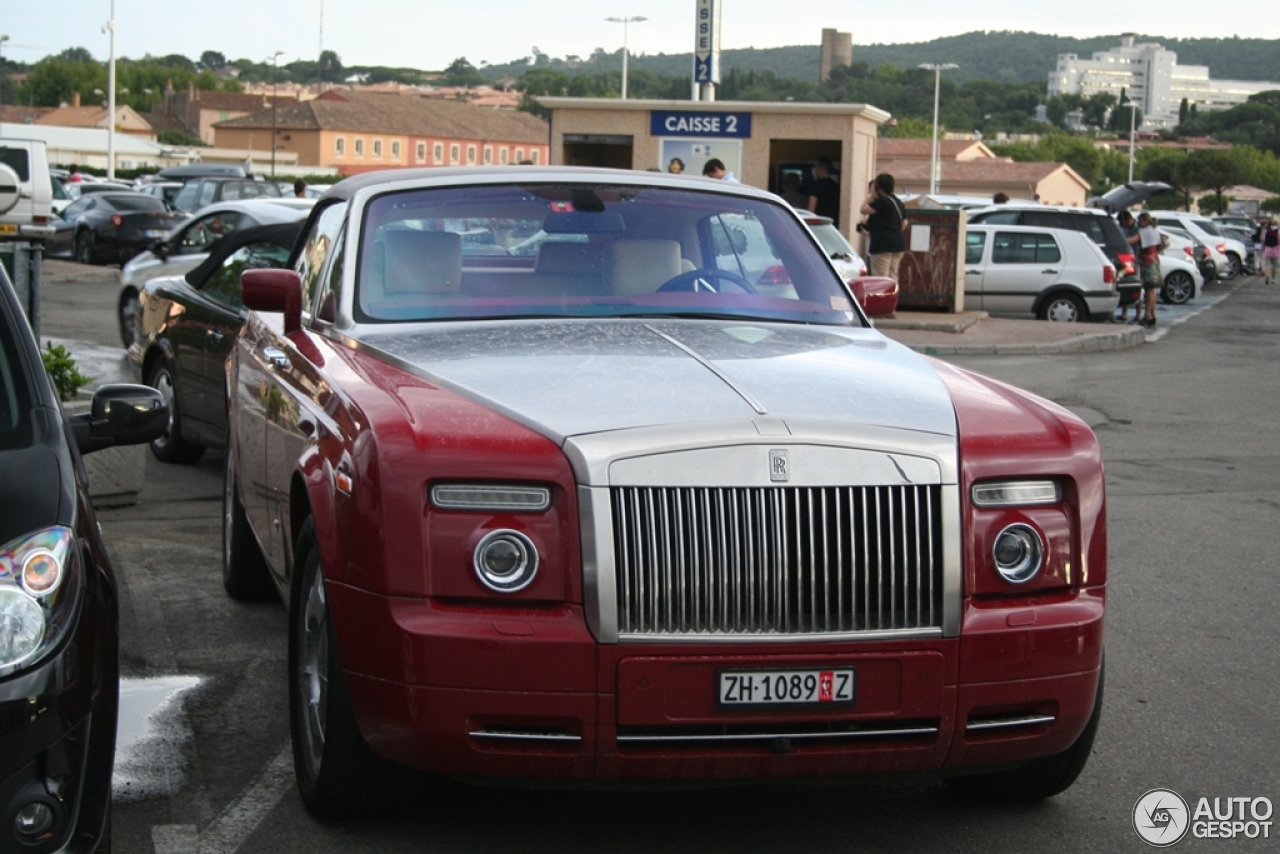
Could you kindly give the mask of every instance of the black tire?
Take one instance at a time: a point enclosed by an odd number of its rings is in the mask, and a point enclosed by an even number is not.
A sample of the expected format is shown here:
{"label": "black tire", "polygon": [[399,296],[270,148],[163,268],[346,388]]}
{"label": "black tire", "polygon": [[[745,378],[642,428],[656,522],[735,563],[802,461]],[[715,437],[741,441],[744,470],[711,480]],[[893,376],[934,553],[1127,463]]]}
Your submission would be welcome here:
{"label": "black tire", "polygon": [[291,733],[297,784],[304,805],[311,815],[322,820],[343,820],[371,816],[386,808],[385,786],[394,776],[394,767],[374,754],[358,730],[347,689],[329,611],[313,518],[308,518],[301,528],[295,551],[295,569],[289,617],[289,692]]}
{"label": "black tire", "polygon": [[1066,292],[1060,292],[1051,295],[1042,302],[1038,312],[1039,319],[1060,322],[1086,322],[1089,318],[1089,313],[1082,299],[1074,293]]}
{"label": "black tire", "polygon": [[120,295],[117,312],[122,344],[127,349],[138,340],[139,324],[138,314],[140,305],[138,292],[132,288],[126,288]]}
{"label": "black tire", "polygon": [[946,783],[956,794],[969,799],[991,802],[1028,802],[1041,800],[1062,793],[1075,782],[1089,760],[1099,724],[1103,700],[1105,664],[1100,669],[1095,703],[1088,723],[1074,744],[1062,753],[1033,760],[1016,769],[1000,772],[947,778]]}
{"label": "black tire", "polygon": [[1162,298],[1164,302],[1175,305],[1182,305],[1188,302],[1194,294],[1195,288],[1194,281],[1190,274],[1182,270],[1174,270],[1166,276],[1161,292]]}
{"label": "black tire", "polygon": [[196,462],[203,454],[206,447],[186,440],[181,436],[181,414],[177,399],[173,367],[166,358],[161,357],[151,366],[147,376],[147,384],[161,392],[169,407],[170,419],[168,428],[163,436],[150,442],[151,449],[156,458],[163,462],[183,464]]}
{"label": "black tire", "polygon": [[223,578],[224,588],[230,597],[239,601],[267,601],[275,597],[275,588],[271,580],[268,564],[251,529],[236,487],[232,450],[228,447],[224,472],[223,544]]}
{"label": "black tire", "polygon": [[88,230],[82,230],[76,233],[74,241],[74,260],[79,264],[91,265],[96,262],[96,241],[92,232]]}
{"label": "black tire", "polygon": [[1243,262],[1239,255],[1233,252],[1228,252],[1226,255],[1228,263],[1228,269],[1221,277],[1225,280],[1233,279],[1239,275],[1244,267]]}

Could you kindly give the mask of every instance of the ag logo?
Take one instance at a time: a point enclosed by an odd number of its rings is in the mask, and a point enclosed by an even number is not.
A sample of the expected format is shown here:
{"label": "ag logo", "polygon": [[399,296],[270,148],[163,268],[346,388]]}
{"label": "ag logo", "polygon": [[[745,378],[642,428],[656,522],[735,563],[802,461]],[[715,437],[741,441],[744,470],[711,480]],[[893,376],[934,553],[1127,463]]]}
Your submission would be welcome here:
{"label": "ag logo", "polygon": [[1155,847],[1169,847],[1180,841],[1186,834],[1190,825],[1190,817],[1187,804],[1183,798],[1172,790],[1159,788],[1148,791],[1136,803],[1133,810],[1133,826],[1138,835],[1147,843]]}

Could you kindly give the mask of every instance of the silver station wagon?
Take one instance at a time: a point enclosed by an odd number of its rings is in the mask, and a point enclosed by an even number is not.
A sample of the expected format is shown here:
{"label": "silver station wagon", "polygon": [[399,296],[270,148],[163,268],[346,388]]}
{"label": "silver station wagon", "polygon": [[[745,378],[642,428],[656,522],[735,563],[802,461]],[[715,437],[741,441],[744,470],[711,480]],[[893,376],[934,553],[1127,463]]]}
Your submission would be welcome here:
{"label": "silver station wagon", "polygon": [[1032,315],[1043,320],[1075,322],[1110,316],[1118,302],[1115,268],[1095,242],[1084,233],[1070,230],[1024,226],[970,225],[967,232],[965,258],[965,308],[1009,315]]}

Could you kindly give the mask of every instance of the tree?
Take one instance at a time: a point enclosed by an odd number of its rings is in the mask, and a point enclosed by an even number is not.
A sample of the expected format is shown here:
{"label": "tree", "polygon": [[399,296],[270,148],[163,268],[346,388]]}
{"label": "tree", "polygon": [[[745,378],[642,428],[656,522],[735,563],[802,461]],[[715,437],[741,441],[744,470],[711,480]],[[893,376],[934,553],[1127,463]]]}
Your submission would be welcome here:
{"label": "tree", "polygon": [[217,51],[207,50],[201,54],[197,64],[200,69],[215,71],[228,65],[225,55]]}
{"label": "tree", "polygon": [[1189,103],[1188,99],[1184,97],[1180,102],[1179,111],[1179,125],[1187,121],[1189,113]]}
{"label": "tree", "polygon": [[1260,207],[1262,210],[1274,213],[1280,213],[1280,196],[1278,196],[1261,201]]}
{"label": "tree", "polygon": [[464,57],[459,57],[452,62],[441,76],[440,82],[447,86],[462,87],[470,87],[483,85],[488,82],[488,78],[482,74]]}
{"label": "tree", "polygon": [[932,135],[932,122],[921,118],[907,117],[902,117],[897,119],[895,124],[888,129],[887,137],[902,139],[908,138],[919,139],[930,139]]}
{"label": "tree", "polygon": [[1228,204],[1232,198],[1228,196],[1220,196],[1212,193],[1197,199],[1197,206],[1201,213],[1207,213],[1211,215],[1220,215],[1225,214]]}
{"label": "tree", "polygon": [[1172,192],[1159,195],[1173,197],[1149,200],[1149,207],[1161,209],[1172,207],[1183,207],[1190,211],[1192,187],[1185,181],[1185,165],[1188,155],[1180,149],[1168,148],[1158,148],[1142,152],[1139,157],[1139,174],[1143,180],[1165,182],[1173,188]]}
{"label": "tree", "polygon": [[1098,92],[1086,99],[1081,107],[1083,114],[1083,121],[1085,125],[1101,128],[1105,126],[1108,113],[1117,103],[1116,97],[1108,92]]}
{"label": "tree", "polygon": [[1253,176],[1247,160],[1233,150],[1215,150],[1203,149],[1190,152],[1182,168],[1182,176],[1184,184],[1204,189],[1212,189],[1217,198],[1216,208],[1221,211],[1224,205],[1223,196],[1226,188],[1248,182]]}
{"label": "tree", "polygon": [[1131,127],[1137,129],[1141,127],[1143,120],[1142,110],[1133,102],[1123,102],[1112,111],[1108,128],[1118,133],[1127,134]]}
{"label": "tree", "polygon": [[346,74],[339,56],[335,51],[325,50],[320,53],[318,67],[318,74],[320,82],[341,82]]}

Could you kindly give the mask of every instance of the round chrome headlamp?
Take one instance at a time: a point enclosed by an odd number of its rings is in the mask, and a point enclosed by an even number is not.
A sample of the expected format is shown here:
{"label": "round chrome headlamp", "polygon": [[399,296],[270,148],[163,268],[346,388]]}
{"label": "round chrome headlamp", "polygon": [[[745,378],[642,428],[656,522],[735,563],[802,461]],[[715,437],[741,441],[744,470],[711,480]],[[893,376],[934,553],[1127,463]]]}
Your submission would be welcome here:
{"label": "round chrome headlamp", "polygon": [[1032,579],[1039,571],[1043,563],[1044,549],[1043,543],[1038,533],[1026,524],[1013,524],[1003,529],[997,537],[993,549],[993,558],[997,571],[1007,581],[1014,584],[1024,583]]}
{"label": "round chrome headlamp", "polygon": [[528,586],[535,577],[538,566],[538,556],[535,546],[527,536],[514,530],[503,529],[490,532],[480,541],[475,550],[473,564],[478,577],[485,586],[497,592],[516,592]]}

